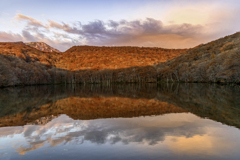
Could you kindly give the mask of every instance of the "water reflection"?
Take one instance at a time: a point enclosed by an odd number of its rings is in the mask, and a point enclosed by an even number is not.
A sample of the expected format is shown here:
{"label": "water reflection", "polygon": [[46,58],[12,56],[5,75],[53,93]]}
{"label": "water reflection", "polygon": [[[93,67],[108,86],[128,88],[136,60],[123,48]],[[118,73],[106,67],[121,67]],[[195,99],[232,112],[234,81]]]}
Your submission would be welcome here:
{"label": "water reflection", "polygon": [[[228,157],[235,158],[240,156],[238,152],[240,145],[240,137],[239,130],[231,127],[226,126],[208,119],[202,119],[190,113],[181,113],[179,114],[169,114],[161,116],[142,117],[134,118],[103,119],[95,120],[74,120],[65,115],[61,115],[48,123],[44,125],[26,125],[23,127],[6,127],[0,128],[0,142],[7,142],[3,147],[4,147],[0,152],[5,152],[14,157],[14,151],[18,152],[21,155],[27,155],[33,151],[42,148],[46,151],[50,148],[59,147],[62,151],[70,146],[75,146],[76,148],[72,150],[76,155],[78,146],[84,146],[88,147],[91,145],[107,149],[108,145],[120,147],[130,146],[135,150],[147,152],[148,149],[154,155],[163,156],[158,150],[164,149],[170,154],[165,157],[177,158],[179,155],[188,157],[189,156],[199,156],[199,159],[211,158],[228,155]],[[91,158],[91,156],[85,153],[85,156]],[[116,156],[122,156],[119,152]],[[141,158],[137,153],[136,157]]]}
{"label": "water reflection", "polygon": [[64,159],[68,158],[73,159],[162,159],[239,159],[240,135],[239,125],[240,115],[239,101],[240,88],[237,86],[190,85],[181,85],[157,86],[153,85],[121,85],[104,87],[100,86],[47,86],[35,87],[7,88],[1,90],[0,103],[1,111],[0,116],[0,159],[51,159]]}
{"label": "water reflection", "polygon": [[156,115],[160,115],[168,113],[177,113],[190,112],[203,118],[207,117],[211,119],[222,123],[240,128],[240,86],[224,86],[205,84],[173,84],[158,86],[155,84],[148,84],[146,85],[123,85],[103,86],[99,85],[81,86],[46,86],[10,88],[1,89],[0,94],[0,127],[24,125],[42,117],[50,116],[52,115],[57,116],[61,114],[66,114],[74,119],[81,119],[83,120],[105,118],[132,117]]}

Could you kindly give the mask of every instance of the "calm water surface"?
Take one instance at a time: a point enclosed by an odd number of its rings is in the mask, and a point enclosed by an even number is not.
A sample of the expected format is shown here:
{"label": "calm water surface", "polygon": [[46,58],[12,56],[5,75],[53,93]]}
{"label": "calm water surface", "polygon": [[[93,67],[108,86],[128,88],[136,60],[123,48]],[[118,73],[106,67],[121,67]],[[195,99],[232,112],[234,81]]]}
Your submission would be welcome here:
{"label": "calm water surface", "polygon": [[147,85],[122,85],[104,86],[98,85],[80,86],[43,86],[8,88],[0,89],[0,159],[6,160],[15,159],[33,160],[44,159],[100,159],[105,160],[120,159],[133,160],[148,159],[153,160],[158,159],[190,159],[196,159],[203,160],[207,159],[228,160],[240,160],[240,86],[226,86],[203,84],[172,84],[157,86],[154,84]]}

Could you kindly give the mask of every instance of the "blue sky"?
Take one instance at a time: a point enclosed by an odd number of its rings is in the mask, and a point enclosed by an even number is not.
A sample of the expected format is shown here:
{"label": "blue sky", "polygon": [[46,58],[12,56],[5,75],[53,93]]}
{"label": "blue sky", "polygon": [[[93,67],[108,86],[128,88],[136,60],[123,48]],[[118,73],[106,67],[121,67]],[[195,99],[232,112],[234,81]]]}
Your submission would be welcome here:
{"label": "blue sky", "polygon": [[205,43],[211,40],[239,31],[240,22],[238,16],[240,13],[240,1],[236,0],[138,0],[64,0],[43,0],[39,1],[35,0],[0,0],[0,41],[22,41],[26,42],[33,41],[43,41],[63,51],[74,45],[97,45],[101,46],[105,45],[110,46],[128,45],[157,47],[174,48],[185,48],[192,47],[201,43]]}

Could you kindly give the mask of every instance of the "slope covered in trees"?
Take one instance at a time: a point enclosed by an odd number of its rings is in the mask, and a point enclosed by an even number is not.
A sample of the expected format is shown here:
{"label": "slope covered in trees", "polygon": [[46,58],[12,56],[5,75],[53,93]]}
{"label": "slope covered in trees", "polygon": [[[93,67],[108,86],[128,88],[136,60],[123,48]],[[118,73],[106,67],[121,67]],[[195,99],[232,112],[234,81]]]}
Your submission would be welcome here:
{"label": "slope covered in trees", "polygon": [[61,74],[65,75],[66,73],[61,73],[60,74],[61,70],[54,67],[56,62],[59,58],[59,53],[54,52],[48,53],[50,52],[43,52],[36,49],[28,46],[22,43],[0,43],[0,86],[24,85],[43,84],[55,83],[56,82],[60,83],[62,81],[58,81],[59,77]]}
{"label": "slope covered in trees", "polygon": [[164,63],[160,63],[157,67],[158,76],[160,81],[172,81],[195,82],[227,82],[240,83],[240,32],[234,34],[211,42],[206,44],[202,44],[192,49],[188,50],[186,54],[179,56],[169,61]]}

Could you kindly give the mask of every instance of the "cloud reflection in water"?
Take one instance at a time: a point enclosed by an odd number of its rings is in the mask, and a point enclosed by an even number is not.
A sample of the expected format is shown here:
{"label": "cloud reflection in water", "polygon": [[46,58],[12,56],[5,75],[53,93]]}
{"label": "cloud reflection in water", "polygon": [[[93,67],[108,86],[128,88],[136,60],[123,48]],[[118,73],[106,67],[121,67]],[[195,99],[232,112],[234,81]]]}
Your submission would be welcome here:
{"label": "cloud reflection in water", "polygon": [[[35,149],[60,146],[67,148],[71,145],[85,145],[89,144],[103,147],[106,145],[110,145],[113,147],[130,145],[137,149],[145,148],[145,151],[151,148],[152,151],[156,151],[162,147],[176,154],[197,155],[201,154],[214,155],[220,155],[224,153],[238,154],[239,155],[235,148],[240,148],[240,135],[238,135],[239,139],[234,139],[231,135],[237,131],[239,134],[239,130],[235,128],[226,126],[208,119],[202,119],[190,113],[179,113],[177,114],[168,114],[161,116],[155,116],[132,118],[101,119],[93,120],[74,120],[65,115],[62,115],[48,123],[44,125],[26,125],[23,127],[8,127],[0,128],[0,141],[7,141],[15,144],[16,151],[20,154],[23,155],[30,151],[37,150]],[[16,141],[16,139],[21,139],[20,141]]]}

